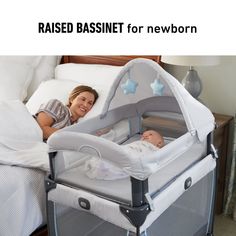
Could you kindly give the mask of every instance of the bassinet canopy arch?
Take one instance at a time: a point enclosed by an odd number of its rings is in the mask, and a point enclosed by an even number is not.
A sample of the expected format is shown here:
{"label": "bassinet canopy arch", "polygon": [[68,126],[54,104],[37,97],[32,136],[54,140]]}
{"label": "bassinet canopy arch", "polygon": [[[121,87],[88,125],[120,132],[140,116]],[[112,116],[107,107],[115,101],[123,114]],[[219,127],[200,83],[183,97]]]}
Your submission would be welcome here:
{"label": "bassinet canopy arch", "polygon": [[[179,81],[163,69],[160,65],[149,59],[138,58],[130,61],[123,68],[118,75],[108,95],[101,117],[105,117],[108,111],[129,104],[133,104],[136,106],[137,112],[144,110],[147,105],[152,109],[161,111],[180,112],[184,117],[188,131],[194,135],[196,132],[199,140],[203,140],[209,132],[211,132],[214,128],[214,118],[210,110],[191,96],[179,82]],[[146,104],[141,102],[147,100]]]}

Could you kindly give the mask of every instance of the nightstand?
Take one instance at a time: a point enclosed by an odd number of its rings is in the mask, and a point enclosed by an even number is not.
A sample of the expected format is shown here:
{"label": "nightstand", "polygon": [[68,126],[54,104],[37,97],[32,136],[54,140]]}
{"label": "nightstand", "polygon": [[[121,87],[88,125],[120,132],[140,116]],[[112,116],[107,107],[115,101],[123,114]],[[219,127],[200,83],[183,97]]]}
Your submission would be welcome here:
{"label": "nightstand", "polygon": [[214,114],[216,123],[216,128],[214,132],[214,144],[219,156],[217,166],[217,184],[216,195],[215,212],[216,214],[220,214],[223,212],[223,208],[225,204],[225,200],[224,196],[225,194],[225,190],[228,184],[227,171],[227,163],[230,162],[230,154],[229,152],[231,147],[230,138],[230,128],[232,124],[233,126],[233,117],[231,116],[219,114]]}

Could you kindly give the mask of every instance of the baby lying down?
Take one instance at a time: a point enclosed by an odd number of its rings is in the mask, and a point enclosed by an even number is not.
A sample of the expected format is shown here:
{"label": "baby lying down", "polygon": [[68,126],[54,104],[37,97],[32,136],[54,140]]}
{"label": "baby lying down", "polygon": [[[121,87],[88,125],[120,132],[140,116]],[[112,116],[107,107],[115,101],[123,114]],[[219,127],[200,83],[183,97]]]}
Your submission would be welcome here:
{"label": "baby lying down", "polygon": [[[91,157],[85,164],[85,172],[88,177],[94,179],[108,180],[112,180],[124,178],[129,176],[125,173],[120,169],[106,161],[105,161],[100,158],[96,157]],[[146,130],[142,135],[140,140],[132,142],[132,143],[125,145],[120,146],[127,152],[131,155],[139,155],[141,154],[148,155],[148,154],[158,150],[162,147],[164,146],[164,140],[161,134],[153,130]]]}

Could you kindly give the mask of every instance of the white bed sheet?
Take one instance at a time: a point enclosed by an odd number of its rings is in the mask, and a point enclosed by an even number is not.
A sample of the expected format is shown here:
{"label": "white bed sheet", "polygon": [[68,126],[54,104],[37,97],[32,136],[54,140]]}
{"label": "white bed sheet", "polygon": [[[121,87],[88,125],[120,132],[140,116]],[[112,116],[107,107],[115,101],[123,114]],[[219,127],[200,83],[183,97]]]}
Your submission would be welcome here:
{"label": "white bed sheet", "polygon": [[44,185],[44,181],[45,171],[39,170],[14,166],[0,165],[0,193],[0,213],[0,235],[3,236],[27,236],[40,226],[46,222],[45,196]]}
{"label": "white bed sheet", "polygon": [[19,101],[5,101],[0,104],[1,117],[0,138],[0,224],[0,236],[27,236],[31,233],[45,221],[45,200],[44,179],[45,171],[49,171],[48,158],[48,145],[42,142],[42,132],[37,123],[25,107],[24,104]]}
{"label": "white bed sheet", "polygon": [[[83,162],[79,162],[78,161],[79,165],[73,168],[69,169],[64,172],[60,173],[57,177],[57,181],[71,186],[75,186],[75,188],[79,188],[86,189],[99,195],[100,194],[105,197],[120,201],[127,203],[131,203],[131,194],[130,177],[122,179],[109,181],[110,180],[101,180],[91,179],[86,175]],[[162,169],[158,171],[149,178],[149,193],[152,194],[156,191],[162,188],[168,181],[172,179],[204,156],[206,148],[205,143],[197,143],[191,148],[181,156]]]}
{"label": "white bed sheet", "polygon": [[[37,160],[27,154],[27,159],[24,163],[20,160],[24,159],[23,152],[13,153],[12,152],[2,148],[5,144],[5,138],[12,138],[16,141],[38,141],[42,140],[41,129],[36,127],[32,128],[31,124],[35,122],[30,114],[27,115],[27,109],[18,101],[10,100],[15,98],[22,101],[27,97],[27,101],[39,84],[43,81],[54,77],[54,68],[59,62],[60,56],[1,56],[0,61],[1,77],[5,77],[1,80],[0,109],[0,185],[0,236],[27,236],[45,221],[45,210],[44,171],[30,168],[19,167],[15,165],[38,167],[48,169],[48,164],[39,158]],[[17,153],[17,160],[15,155],[13,154]]]}

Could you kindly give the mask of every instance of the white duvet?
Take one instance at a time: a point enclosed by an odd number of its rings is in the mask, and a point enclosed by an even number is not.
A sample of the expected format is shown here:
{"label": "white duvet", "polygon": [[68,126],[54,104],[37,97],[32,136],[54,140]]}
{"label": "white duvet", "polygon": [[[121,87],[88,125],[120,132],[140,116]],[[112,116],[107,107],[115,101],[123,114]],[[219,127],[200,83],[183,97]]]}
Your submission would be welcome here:
{"label": "white duvet", "polygon": [[8,101],[4,102],[0,102],[0,163],[7,165],[15,165],[25,167],[39,168],[43,170],[48,170],[48,145],[42,141],[42,132],[36,121],[28,111],[23,103],[19,101]]}
{"label": "white duvet", "polygon": [[8,101],[4,102],[0,102],[0,213],[0,236],[27,236],[44,222],[45,218],[45,200],[44,181],[45,171],[49,170],[48,157],[48,145],[42,142],[42,133],[40,128],[35,120],[27,110],[24,104],[19,101]]}
{"label": "white duvet", "polygon": [[23,141],[4,137],[0,137],[0,164],[9,165],[24,167],[36,168],[47,171],[49,170],[48,151],[48,146],[46,143],[33,141],[32,142],[28,141]]}

